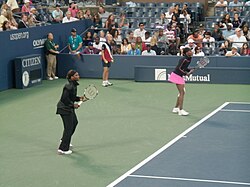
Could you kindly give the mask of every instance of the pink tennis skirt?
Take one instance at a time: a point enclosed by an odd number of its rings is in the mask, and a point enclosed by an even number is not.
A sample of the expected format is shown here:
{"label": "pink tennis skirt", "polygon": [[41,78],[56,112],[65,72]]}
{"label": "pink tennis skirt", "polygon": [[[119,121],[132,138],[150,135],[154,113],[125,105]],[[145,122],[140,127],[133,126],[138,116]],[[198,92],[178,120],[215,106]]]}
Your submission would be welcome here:
{"label": "pink tennis skirt", "polygon": [[170,82],[177,84],[185,84],[185,82],[184,78],[179,75],[178,75],[173,72],[172,72],[169,77],[168,80]]}

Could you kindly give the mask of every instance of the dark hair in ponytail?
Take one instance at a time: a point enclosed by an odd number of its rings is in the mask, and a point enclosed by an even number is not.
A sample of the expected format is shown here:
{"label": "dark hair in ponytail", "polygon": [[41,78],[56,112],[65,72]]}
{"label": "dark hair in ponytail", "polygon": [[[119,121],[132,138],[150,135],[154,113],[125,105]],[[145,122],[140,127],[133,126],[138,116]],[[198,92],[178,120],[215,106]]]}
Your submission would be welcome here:
{"label": "dark hair in ponytail", "polygon": [[69,70],[66,77],[67,79],[71,79],[72,75],[73,77],[76,72],[77,74],[77,71],[75,70]]}

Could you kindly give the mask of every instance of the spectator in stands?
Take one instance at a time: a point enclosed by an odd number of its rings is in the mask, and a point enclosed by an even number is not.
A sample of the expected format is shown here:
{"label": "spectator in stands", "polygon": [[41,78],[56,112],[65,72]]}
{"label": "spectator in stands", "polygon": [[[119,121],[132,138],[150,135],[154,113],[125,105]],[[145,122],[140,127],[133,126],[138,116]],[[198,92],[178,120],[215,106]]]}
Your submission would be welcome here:
{"label": "spectator in stands", "polygon": [[4,21],[2,27],[3,32],[4,31],[15,30],[18,28],[16,27],[11,26],[10,22],[8,21]]}
{"label": "spectator in stands", "polygon": [[227,57],[241,56],[237,51],[237,47],[232,46],[231,51],[226,51],[228,52],[224,55]]}
{"label": "spectator in stands", "polygon": [[157,42],[158,50],[159,48],[160,52],[161,55],[168,54],[168,48],[169,42],[167,36],[164,34],[163,29],[159,29],[158,33]]}
{"label": "spectator in stands", "polygon": [[58,77],[56,75],[56,63],[57,65],[56,55],[59,54],[58,48],[59,50],[59,45],[55,44],[55,42],[53,40],[53,34],[48,32],[47,39],[44,44],[45,49],[45,53],[47,64],[47,79],[50,80],[58,79]]}
{"label": "spectator in stands", "polygon": [[11,8],[9,9],[13,12],[19,12],[19,8],[18,4],[16,0],[7,0],[7,3],[6,4]]}
{"label": "spectator in stands", "polygon": [[72,54],[79,54],[82,48],[82,43],[83,43],[82,39],[78,34],[77,36],[77,31],[74,27],[71,31],[71,36],[69,36],[68,41],[68,45],[69,53]]}
{"label": "spectator in stands", "polygon": [[135,29],[134,32],[134,37],[136,38],[137,37],[141,37],[143,41],[144,40],[145,40],[144,36],[145,38],[145,34],[146,30],[144,29],[145,27],[143,22],[140,22],[139,24],[139,28]]}
{"label": "spectator in stands", "polygon": [[91,42],[89,42],[87,47],[80,53],[85,54],[99,54],[100,50],[94,47],[93,48],[93,43]]}
{"label": "spectator in stands", "polygon": [[228,13],[224,15],[221,21],[225,26],[229,23],[232,23],[232,21],[230,17],[230,13],[229,15]]}
{"label": "spectator in stands", "polygon": [[129,43],[134,42],[135,42],[134,32],[132,31],[128,31],[128,35],[127,38]]}
{"label": "spectator in stands", "polygon": [[246,1],[244,5],[245,6],[250,6],[250,1]]}
{"label": "spectator in stands", "polygon": [[243,36],[245,36],[248,42],[249,40],[250,42],[250,34],[249,27],[246,25],[245,24],[242,28],[242,32]]}
{"label": "spectator in stands", "polygon": [[169,6],[168,12],[165,13],[165,16],[168,21],[168,24],[171,20],[172,16],[174,12],[174,8],[172,5],[170,8]]}
{"label": "spectator in stands", "polygon": [[222,31],[223,37],[225,39],[226,39],[230,36],[234,34],[234,30],[232,30],[233,24],[232,23],[228,23],[227,25],[227,29]]}
{"label": "spectator in stands", "polygon": [[240,51],[240,55],[243,56],[249,56],[250,55],[250,51],[249,44],[248,43],[244,43],[241,48]]}
{"label": "spectator in stands", "polygon": [[100,42],[100,37],[98,36],[96,36],[94,40],[93,47],[101,51],[102,50],[102,46],[103,44],[104,43]]}
{"label": "spectator in stands", "polygon": [[[117,45],[121,45],[122,41],[122,37],[120,31],[117,29],[115,29],[114,32],[113,39],[116,43]],[[110,34],[112,34],[111,32]]]}
{"label": "spectator in stands", "polygon": [[42,21],[39,16],[36,8],[32,7],[30,10],[30,14],[33,18],[33,20],[35,23],[36,24],[40,23]]}
{"label": "spectator in stands", "polygon": [[194,52],[196,46],[198,45],[196,45],[194,40],[190,38],[189,40],[188,38],[188,43],[183,47],[188,48],[190,48],[194,54],[195,50]]}
{"label": "spectator in stands", "polygon": [[88,30],[83,38],[83,45],[82,43],[83,47],[89,46],[88,45],[89,42],[93,42],[93,37],[91,32],[89,31]]}
{"label": "spectator in stands", "polygon": [[226,51],[231,51],[231,44],[229,40],[225,40],[221,45],[219,48],[219,51],[220,55],[225,56],[225,54],[228,52]]}
{"label": "spectator in stands", "polygon": [[136,43],[134,42],[131,43],[131,48],[128,52],[127,55],[141,55],[141,53],[140,49],[136,48]]}
{"label": "spectator in stands", "polygon": [[179,7],[179,4],[175,4],[174,7],[173,13],[178,19],[179,17],[179,16],[181,13],[181,11]]}
{"label": "spectator in stands", "polygon": [[6,18],[7,14],[7,11],[2,9],[1,11],[0,20],[0,28],[2,28],[3,23],[6,21],[8,21],[7,16]]}
{"label": "spectator in stands", "polygon": [[52,14],[54,24],[55,23],[61,23],[63,19],[63,11],[59,8],[61,7],[60,4],[56,4],[56,6],[55,10],[53,10]]}
{"label": "spectator in stands", "polygon": [[199,35],[199,30],[195,30],[187,39],[187,40],[192,39],[195,43],[196,45],[202,48],[203,37],[200,33]]}
{"label": "spectator in stands", "polygon": [[206,32],[205,28],[203,24],[200,24],[199,26],[198,33],[199,35],[204,36],[205,32]]}
{"label": "spectator in stands", "polygon": [[100,42],[106,42],[106,36],[104,35],[106,35],[104,31],[102,29],[99,34],[100,34]]}
{"label": "spectator in stands", "polygon": [[[102,23],[105,23],[107,19],[111,13],[106,11],[104,7],[100,6],[98,10],[98,13],[102,21]],[[104,24],[103,27],[105,26]]]}
{"label": "spectator in stands", "polygon": [[84,18],[87,19],[91,19],[92,20],[93,19],[91,14],[91,10],[90,9],[86,9],[84,14]]}
{"label": "spectator in stands", "polygon": [[[180,37],[178,35],[178,30],[174,28],[174,27],[169,24],[168,24],[166,29],[164,30],[164,34],[166,35],[169,42],[169,48],[168,53],[171,53],[172,55],[176,55],[177,53],[177,49],[180,43]],[[175,53],[176,51],[176,54]]]}
{"label": "spectator in stands", "polygon": [[200,47],[196,46],[194,50],[193,56],[205,56],[204,52],[202,51]]}
{"label": "spectator in stands", "polygon": [[151,49],[155,51],[157,55],[160,55],[161,50],[158,48],[157,43],[158,39],[156,35],[154,35],[151,37],[150,46],[151,44]]}
{"label": "spectator in stands", "polygon": [[14,28],[17,29],[18,25],[18,24],[13,16],[13,15],[12,11],[8,10],[7,12],[6,10],[6,18],[8,19],[10,26],[10,27],[14,29]]}
{"label": "spectator in stands", "polygon": [[145,32],[145,34],[144,41],[142,41],[146,44],[150,43],[151,39],[151,33],[149,31]]}
{"label": "spectator in stands", "polygon": [[203,39],[203,47],[211,48],[213,51],[215,48],[215,39],[211,36],[211,32],[207,31],[205,34],[205,37]]}
{"label": "spectator in stands", "polygon": [[69,6],[68,11],[69,12],[71,13],[71,16],[75,18],[77,14],[77,13],[79,10],[78,6],[77,5],[75,2],[71,2]]}
{"label": "spectator in stands", "polygon": [[236,28],[240,26],[241,24],[241,19],[239,18],[239,14],[238,13],[234,13],[234,17],[232,21],[233,27],[234,28]]}
{"label": "spectator in stands", "polygon": [[214,39],[217,41],[221,41],[224,40],[222,32],[220,29],[218,24],[215,24],[214,29],[213,28],[211,36],[215,38]]}
{"label": "spectator in stands", "polygon": [[95,13],[93,17],[93,25],[94,29],[102,28],[102,22],[100,17],[98,13]]}
{"label": "spectator in stands", "polygon": [[29,13],[31,8],[30,4],[30,0],[24,0],[24,5],[22,7],[21,12],[24,13]]}
{"label": "spectator in stands", "polygon": [[237,0],[234,0],[230,2],[229,5],[230,11],[235,12],[240,12],[242,9],[243,4]]}
{"label": "spectator in stands", "polygon": [[169,22],[167,18],[166,20],[165,13],[161,13],[160,16],[160,18],[155,21],[156,25],[155,24],[155,28],[162,28],[163,29],[165,24],[166,26]]}
{"label": "spectator in stands", "polygon": [[28,16],[26,14],[22,14],[21,17],[21,19],[18,24],[18,29],[24,28],[28,28]]}
{"label": "spectator in stands", "polygon": [[113,14],[110,14],[105,23],[105,27],[103,27],[109,30],[114,26],[116,27],[114,28],[118,28],[116,22],[115,23],[115,18]]}
{"label": "spectator in stands", "polygon": [[[180,25],[179,17],[178,18],[176,14],[173,14],[171,18],[171,20],[169,24],[172,26],[174,23],[178,26]],[[179,14],[177,15],[179,16]]]}
{"label": "spectator in stands", "polygon": [[185,12],[190,15],[190,19],[191,17],[191,13],[192,13],[187,3],[184,3],[181,11],[181,14],[185,14],[183,13]]}
{"label": "spectator in stands", "polygon": [[180,46],[180,49],[178,53],[177,52],[177,56],[184,56],[183,50],[185,47],[184,46]]}
{"label": "spectator in stands", "polygon": [[127,30],[129,27],[129,22],[127,18],[126,19],[126,15],[123,11],[120,15],[118,22],[118,27],[122,29],[123,30]]}
{"label": "spectator in stands", "polygon": [[66,23],[75,21],[79,20],[76,18],[71,16],[71,12],[67,11],[66,14],[67,15],[63,18],[62,23]]}
{"label": "spectator in stands", "polygon": [[155,51],[151,49],[151,45],[149,44],[146,45],[146,50],[142,51],[142,55],[145,56],[157,55],[156,54],[156,52]]}
{"label": "spectator in stands", "polygon": [[129,43],[127,38],[123,38],[122,40],[121,47],[121,54],[127,54],[130,49],[131,51],[131,44]]}
{"label": "spectator in stands", "polygon": [[[180,25],[181,24],[188,26],[189,23],[190,25],[191,21],[191,14],[188,13],[187,10],[182,10],[182,11],[179,17],[180,21]],[[188,30],[189,29],[186,29],[186,33]]]}
{"label": "spectator in stands", "polygon": [[32,15],[30,15],[32,14],[28,15],[27,20],[28,27],[35,27],[36,25],[36,24]]}
{"label": "spectator in stands", "polygon": [[246,37],[242,35],[241,30],[240,28],[236,28],[235,30],[235,34],[233,35],[228,37],[228,38],[232,44],[232,47],[237,47],[235,48],[240,49],[242,47],[243,43],[247,42]]}
{"label": "spectator in stands", "polygon": [[146,50],[146,46],[144,42],[143,42],[141,37],[139,36],[137,37],[136,38],[136,47],[138,50],[139,48],[141,52],[145,50]]}
{"label": "spectator in stands", "polygon": [[85,20],[84,15],[82,10],[79,10],[77,13],[76,18],[79,20],[84,20],[84,18]]}
{"label": "spectator in stands", "polygon": [[216,8],[223,8],[218,10],[220,11],[227,11],[228,2],[225,0],[219,0],[215,5]]}

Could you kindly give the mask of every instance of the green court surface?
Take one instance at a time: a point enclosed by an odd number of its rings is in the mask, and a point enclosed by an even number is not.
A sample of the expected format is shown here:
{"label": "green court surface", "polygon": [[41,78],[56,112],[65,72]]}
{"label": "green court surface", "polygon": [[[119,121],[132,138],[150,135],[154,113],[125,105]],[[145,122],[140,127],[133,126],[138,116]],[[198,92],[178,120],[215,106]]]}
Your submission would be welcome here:
{"label": "green court surface", "polygon": [[175,85],[167,83],[137,83],[131,80],[113,80],[114,86],[106,88],[101,87],[101,79],[81,79],[78,93],[90,84],[95,84],[99,90],[99,94],[97,98],[82,104],[77,111],[79,123],[72,140],[74,147],[72,155],[65,156],[57,155],[57,149],[63,128],[61,118],[55,114],[56,104],[60,97],[63,86],[66,80],[61,79],[54,81],[43,81],[42,85],[22,90],[14,89],[0,92],[0,187],[68,187],[104,187],[150,155],[219,106],[228,101],[233,102],[250,102],[250,85],[234,85],[190,84],[185,85],[187,90],[184,107],[191,114],[186,117],[176,115],[171,113],[171,109],[175,105],[177,94]]}

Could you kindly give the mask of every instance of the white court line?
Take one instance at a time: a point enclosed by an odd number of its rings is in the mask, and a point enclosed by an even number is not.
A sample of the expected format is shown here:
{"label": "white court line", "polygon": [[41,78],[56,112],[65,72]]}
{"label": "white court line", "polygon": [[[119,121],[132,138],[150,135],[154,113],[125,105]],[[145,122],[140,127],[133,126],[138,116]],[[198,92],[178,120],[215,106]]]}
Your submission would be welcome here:
{"label": "white court line", "polygon": [[250,103],[250,102],[228,102],[231,104],[244,104],[249,105]]}
{"label": "white court line", "polygon": [[138,164],[124,174],[114,181],[108,185],[106,186],[108,187],[112,187],[114,186],[123,180],[131,174],[147,163],[161,153],[172,145],[188,133],[197,127],[212,116],[218,112],[227,105],[230,103],[228,102],[226,102],[215,110],[206,116],[189,128],[175,138],[158,150],[154,153]]}
{"label": "white court line", "polygon": [[227,112],[250,112],[250,110],[235,110],[227,109],[223,109],[220,111]]}
{"label": "white court line", "polygon": [[151,176],[135,175],[129,175],[129,177],[141,178],[156,179],[170,180],[185,181],[198,182],[215,183],[226,184],[230,184],[241,185],[250,186],[250,183],[239,182],[229,181],[212,180],[198,179],[189,178],[185,178],[169,177],[165,177],[155,176]]}

